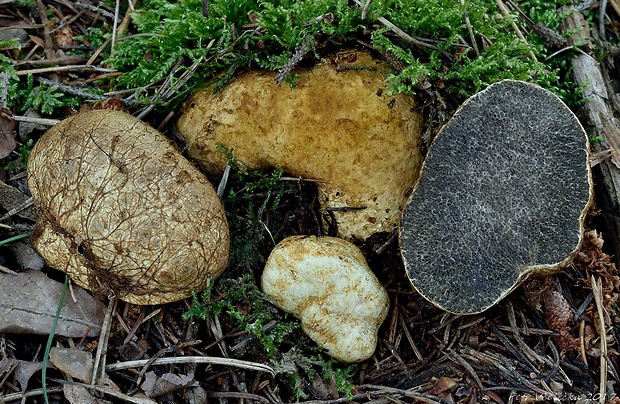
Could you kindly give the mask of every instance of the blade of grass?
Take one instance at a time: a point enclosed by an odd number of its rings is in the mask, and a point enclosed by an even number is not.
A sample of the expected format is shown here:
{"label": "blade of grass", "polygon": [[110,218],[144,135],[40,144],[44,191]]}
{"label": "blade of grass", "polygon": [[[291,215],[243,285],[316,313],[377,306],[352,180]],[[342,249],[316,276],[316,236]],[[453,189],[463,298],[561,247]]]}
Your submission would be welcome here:
{"label": "blade of grass", "polygon": [[19,240],[26,238],[30,236],[30,233],[24,233],[26,234],[22,234],[11,237],[7,239],[3,240],[0,241],[0,246]]}
{"label": "blade of grass", "polygon": [[57,326],[59,319],[60,314],[64,301],[68,287],[68,275],[65,275],[65,279],[64,283],[57,307],[55,316],[45,349],[42,367],[42,387],[45,404],[49,404],[46,382],[47,377],[46,377],[49,354],[50,352],[53,339]]}

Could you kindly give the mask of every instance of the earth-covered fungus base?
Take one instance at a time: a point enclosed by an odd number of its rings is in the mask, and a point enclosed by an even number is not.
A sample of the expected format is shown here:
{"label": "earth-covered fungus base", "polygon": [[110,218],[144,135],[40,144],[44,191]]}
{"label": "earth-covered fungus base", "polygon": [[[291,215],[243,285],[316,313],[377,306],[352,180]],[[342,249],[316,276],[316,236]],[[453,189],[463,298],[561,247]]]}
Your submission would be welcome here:
{"label": "earth-covered fungus base", "polygon": [[28,183],[40,217],[31,239],[34,246],[50,266],[68,273],[76,283],[92,291],[138,304],[157,304],[182,299],[203,288],[223,271],[228,261],[229,237],[224,210],[210,183],[157,131],[135,118],[122,112],[100,110],[81,113],[63,121],[48,131],[34,146],[28,163]]}
{"label": "earth-covered fungus base", "polygon": [[581,242],[584,217],[591,200],[591,180],[585,131],[575,116],[562,101],[549,91],[524,82],[505,80],[491,86],[469,99],[440,132],[428,153],[420,179],[402,218],[400,238],[402,253],[411,282],[422,295],[439,307],[454,313],[475,313],[487,309],[507,294],[529,273],[553,271],[568,261]]}

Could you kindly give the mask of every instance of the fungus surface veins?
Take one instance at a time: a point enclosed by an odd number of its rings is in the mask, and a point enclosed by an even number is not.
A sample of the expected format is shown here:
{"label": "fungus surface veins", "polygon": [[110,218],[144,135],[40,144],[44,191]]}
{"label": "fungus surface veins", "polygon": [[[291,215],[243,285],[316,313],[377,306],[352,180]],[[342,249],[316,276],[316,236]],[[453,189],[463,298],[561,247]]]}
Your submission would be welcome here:
{"label": "fungus surface veins", "polygon": [[[208,273],[200,269],[215,261],[218,248],[227,248],[224,213],[216,211],[220,206],[210,208],[205,201],[204,186],[196,186],[199,182],[209,183],[197,172],[191,174],[189,162],[179,160],[171,151],[172,147],[165,138],[143,133],[155,130],[137,120],[127,127],[117,123],[109,111],[101,111],[90,119],[70,118],[58,125],[52,138],[36,146],[29,170],[29,182],[39,213],[40,219],[32,239],[50,266],[64,270],[79,284],[97,293],[122,297],[129,295],[139,296],[140,302],[156,301],[162,297],[186,289],[185,295],[207,283]],[[205,280],[195,279],[204,274]]]}

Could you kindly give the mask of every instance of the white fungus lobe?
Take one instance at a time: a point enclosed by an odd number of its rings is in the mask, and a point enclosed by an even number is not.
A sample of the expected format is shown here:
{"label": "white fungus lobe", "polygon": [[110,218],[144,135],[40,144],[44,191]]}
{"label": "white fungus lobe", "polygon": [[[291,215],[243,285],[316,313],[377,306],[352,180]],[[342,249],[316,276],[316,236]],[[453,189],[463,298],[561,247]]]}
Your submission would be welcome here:
{"label": "white fungus lobe", "polygon": [[304,332],[331,356],[343,362],[360,362],[372,356],[376,347],[378,329],[388,313],[389,303],[387,293],[368,266],[362,253],[356,246],[342,239],[332,237],[294,236],[281,241],[274,249],[268,258],[262,278],[262,289],[276,306],[300,319]]}

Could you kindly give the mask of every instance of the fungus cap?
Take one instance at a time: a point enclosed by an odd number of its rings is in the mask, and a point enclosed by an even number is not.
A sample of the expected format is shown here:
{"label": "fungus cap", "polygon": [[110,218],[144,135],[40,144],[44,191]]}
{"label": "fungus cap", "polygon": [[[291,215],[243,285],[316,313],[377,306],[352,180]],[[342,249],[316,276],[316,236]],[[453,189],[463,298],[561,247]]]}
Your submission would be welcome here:
{"label": "fungus cap", "polygon": [[33,147],[28,163],[28,182],[39,217],[31,239],[34,246],[50,266],[65,272],[79,285],[99,294],[116,297],[134,304],[160,304],[181,299],[205,288],[209,280],[218,277],[228,263],[229,235],[224,210],[211,184],[159,132],[128,114],[109,110],[92,110],[67,118],[46,132]]}
{"label": "fungus cap", "polygon": [[210,174],[221,174],[226,164],[226,156],[216,150],[222,145],[232,152],[236,163],[247,169],[281,168],[290,175],[319,180],[319,201],[322,207],[331,211],[338,226],[338,235],[342,237],[364,239],[377,232],[395,230],[411,189],[417,178],[422,159],[420,151],[422,127],[422,118],[412,97],[400,94],[388,95],[385,79],[389,73],[388,65],[365,52],[342,52],[323,60],[310,69],[298,69],[295,89],[286,84],[275,85],[273,72],[251,70],[235,79],[214,96],[211,88],[196,93],[186,104],[177,123],[177,128],[187,144],[188,155]]}
{"label": "fungus cap", "polygon": [[484,311],[504,297],[531,273],[548,273],[556,270],[569,262],[581,243],[586,212],[590,205],[592,184],[589,161],[589,148],[585,131],[576,117],[562,101],[552,93],[538,86],[519,81],[505,80],[490,86],[467,100],[438,134],[427,155],[419,181],[403,214],[400,227],[400,242],[404,263],[413,286],[425,297],[437,306],[450,312],[464,314]]}

